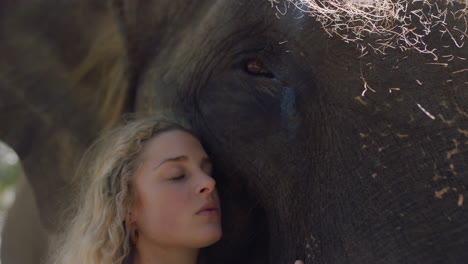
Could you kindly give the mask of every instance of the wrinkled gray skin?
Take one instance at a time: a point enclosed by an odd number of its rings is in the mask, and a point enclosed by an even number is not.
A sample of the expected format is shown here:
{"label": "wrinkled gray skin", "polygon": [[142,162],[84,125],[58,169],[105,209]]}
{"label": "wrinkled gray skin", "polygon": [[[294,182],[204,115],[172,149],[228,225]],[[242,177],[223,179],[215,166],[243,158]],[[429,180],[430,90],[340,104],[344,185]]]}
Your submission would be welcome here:
{"label": "wrinkled gray skin", "polygon": [[[207,251],[209,263],[289,263],[298,258],[310,263],[464,263],[468,257],[468,214],[463,198],[468,199],[466,153],[468,141],[467,73],[460,70],[466,67],[467,47],[455,48],[447,35],[432,37],[429,42],[443,54],[454,54],[455,58],[447,66],[435,65],[431,56],[409,51],[391,50],[385,55],[369,54],[361,58],[355,44],[347,44],[337,37],[330,38],[313,18],[291,11],[277,19],[275,8],[266,0],[244,1],[223,0],[187,1],[167,0],[151,1],[17,1],[2,1],[0,11],[0,138],[16,150],[20,155],[40,213],[41,225],[50,237],[56,234],[63,210],[70,207],[73,193],[83,180],[83,175],[73,176],[80,156],[102,129],[113,126],[127,112],[153,113],[164,110],[188,119],[201,136],[216,165],[216,175],[222,198],[225,234],[222,241]],[[6,225],[8,236],[2,241],[2,263],[40,263],[26,260],[47,242],[47,237],[38,235],[35,241],[18,241],[25,235],[26,227],[37,224],[37,217],[20,215],[34,206],[30,203],[16,203]],[[250,73],[245,65],[252,60],[263,61],[265,74]],[[361,75],[376,92],[367,91],[364,96]],[[464,30],[464,22],[457,26]]]}

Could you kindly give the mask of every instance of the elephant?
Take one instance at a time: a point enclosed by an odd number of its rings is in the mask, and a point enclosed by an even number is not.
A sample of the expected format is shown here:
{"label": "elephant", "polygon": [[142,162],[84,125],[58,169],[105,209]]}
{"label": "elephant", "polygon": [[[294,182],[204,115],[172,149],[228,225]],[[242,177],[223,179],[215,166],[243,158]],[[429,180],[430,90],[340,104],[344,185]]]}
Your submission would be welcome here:
{"label": "elephant", "polygon": [[[313,0],[307,1],[285,0],[202,0],[198,1],[160,0],[135,1],[125,0],[12,1],[0,3],[0,138],[15,150],[21,159],[33,197],[26,203],[16,203],[4,228],[11,231],[2,244],[2,264],[21,263],[21,256],[53,244],[65,216],[72,211],[76,191],[86,178],[75,172],[86,149],[100,133],[131,115],[166,112],[188,121],[199,134],[215,165],[215,177],[221,196],[224,235],[220,242],[206,250],[206,263],[288,263],[298,258],[308,263],[465,263],[468,255],[467,168],[468,123],[467,94],[466,1],[437,1],[381,0],[373,6],[365,1]],[[5,253],[21,236],[11,233],[26,230],[26,226],[37,227],[37,241],[25,244],[18,254]],[[13,218],[16,213],[37,207],[38,214],[18,222]],[[38,257],[29,263],[40,263],[43,258]]]}

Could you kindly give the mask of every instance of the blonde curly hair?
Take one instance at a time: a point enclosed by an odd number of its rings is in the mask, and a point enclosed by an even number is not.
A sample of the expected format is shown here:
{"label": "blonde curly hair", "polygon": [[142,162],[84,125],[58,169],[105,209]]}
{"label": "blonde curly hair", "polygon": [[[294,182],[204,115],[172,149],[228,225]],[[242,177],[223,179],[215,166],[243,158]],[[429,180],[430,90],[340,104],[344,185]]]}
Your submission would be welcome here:
{"label": "blonde curly hair", "polygon": [[[80,170],[80,177],[87,177],[87,183],[82,185],[82,190],[78,196],[76,210],[63,229],[63,233],[57,240],[55,248],[49,256],[49,263],[58,264],[129,264],[132,246],[128,227],[126,227],[125,221],[134,193],[132,182],[133,176],[140,166],[139,154],[148,140],[164,132],[174,130],[182,130],[194,135],[196,135],[185,126],[170,119],[156,118],[144,118],[128,122],[102,135],[86,154]],[[83,171],[86,175],[82,175]]]}

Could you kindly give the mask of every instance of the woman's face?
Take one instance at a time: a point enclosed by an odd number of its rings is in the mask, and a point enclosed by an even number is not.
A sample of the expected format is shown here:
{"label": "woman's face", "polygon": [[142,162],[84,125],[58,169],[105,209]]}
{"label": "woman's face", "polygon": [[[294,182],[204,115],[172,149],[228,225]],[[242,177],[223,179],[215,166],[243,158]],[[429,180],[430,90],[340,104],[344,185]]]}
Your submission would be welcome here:
{"label": "woman's face", "polygon": [[148,141],[145,145],[141,157],[142,165],[136,174],[134,180],[136,191],[130,214],[130,222],[136,225],[139,234],[137,243],[147,243],[162,247],[178,247],[199,248],[208,246],[219,240],[222,234],[221,227],[221,216],[219,199],[215,186],[215,180],[211,177],[212,165],[200,142],[193,136],[185,131],[174,130],[172,131],[164,132]]}

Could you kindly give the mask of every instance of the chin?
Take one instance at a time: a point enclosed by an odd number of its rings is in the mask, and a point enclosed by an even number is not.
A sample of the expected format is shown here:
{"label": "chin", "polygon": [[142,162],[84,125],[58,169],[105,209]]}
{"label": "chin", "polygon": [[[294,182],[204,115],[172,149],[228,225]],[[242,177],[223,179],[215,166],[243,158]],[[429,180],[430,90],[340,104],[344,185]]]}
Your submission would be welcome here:
{"label": "chin", "polygon": [[199,237],[202,239],[198,239],[197,244],[198,244],[197,247],[200,248],[207,247],[215,243],[220,240],[222,236],[222,232],[220,228],[219,230],[213,230],[210,232],[206,232],[201,236]]}

